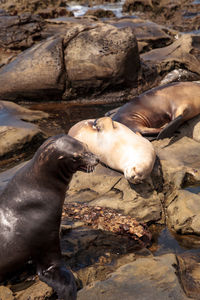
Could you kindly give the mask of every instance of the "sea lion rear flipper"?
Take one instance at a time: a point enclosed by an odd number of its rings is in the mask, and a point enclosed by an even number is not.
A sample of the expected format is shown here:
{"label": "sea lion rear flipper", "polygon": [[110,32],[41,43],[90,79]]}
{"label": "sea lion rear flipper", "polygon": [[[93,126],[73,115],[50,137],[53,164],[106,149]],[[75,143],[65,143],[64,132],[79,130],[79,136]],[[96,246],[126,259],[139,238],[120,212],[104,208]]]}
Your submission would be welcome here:
{"label": "sea lion rear flipper", "polygon": [[183,121],[183,117],[184,116],[180,115],[177,117],[172,121],[158,134],[157,139],[157,140],[167,138],[172,136],[175,131],[176,131]]}

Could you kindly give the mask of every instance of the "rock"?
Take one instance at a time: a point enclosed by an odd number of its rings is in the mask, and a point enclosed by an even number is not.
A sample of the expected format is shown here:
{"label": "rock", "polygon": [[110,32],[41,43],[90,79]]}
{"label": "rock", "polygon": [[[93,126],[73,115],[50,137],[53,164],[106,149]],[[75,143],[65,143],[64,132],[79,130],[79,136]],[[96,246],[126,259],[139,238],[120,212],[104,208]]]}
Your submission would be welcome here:
{"label": "rock", "polygon": [[155,65],[157,69],[158,73],[166,74],[167,73],[175,68],[185,68],[185,69],[195,73],[200,74],[200,65],[199,61],[200,51],[199,49],[200,45],[200,36],[196,35],[185,34],[180,36],[176,41],[169,46],[158,49],[153,50],[141,55],[142,58],[146,63]]}
{"label": "rock", "polygon": [[200,115],[199,115],[184,123],[181,127],[178,135],[177,135],[179,139],[185,136],[189,137],[193,139],[198,142],[200,142]]}
{"label": "rock", "polygon": [[0,299],[3,300],[14,300],[14,297],[12,291],[8,288],[4,286],[0,286]]}
{"label": "rock", "polygon": [[165,77],[161,80],[160,85],[163,85],[168,84],[173,82],[182,81],[196,81],[200,79],[200,73],[199,75],[193,72],[188,71],[180,68],[173,70],[164,76]]}
{"label": "rock", "polygon": [[174,267],[177,263],[175,255],[171,254],[167,254],[159,257],[155,257],[139,258],[135,261],[121,267],[108,278],[107,280],[95,282],[84,288],[78,292],[78,300],[92,299],[99,300],[103,299],[116,300],[120,299],[133,300],[135,299],[140,300],[147,299],[151,300],[160,299],[168,299],[185,300],[190,298],[185,296],[178,279],[176,275],[176,270]]}
{"label": "rock", "polygon": [[200,181],[200,158],[199,143],[188,137],[184,136],[175,136],[170,139],[166,139],[158,141],[153,141],[153,144],[156,150],[157,155],[159,156],[162,168],[166,189],[168,192],[172,189],[179,189],[187,185],[198,184]]}
{"label": "rock", "polygon": [[15,15],[23,12],[38,13],[36,12],[40,9],[44,9],[50,7],[56,8],[57,7],[64,7],[66,6],[66,2],[63,0],[55,1],[57,0],[48,0],[44,1],[38,0],[25,0],[21,1],[17,0],[6,0],[1,3],[1,8],[3,8],[3,9],[11,14]]}
{"label": "rock", "polygon": [[68,97],[75,93],[76,94],[84,93],[88,91],[97,89],[102,90],[109,86],[116,86],[120,84],[129,85],[133,85],[137,83],[138,72],[140,64],[138,52],[137,42],[131,29],[127,27],[118,29],[110,25],[100,24],[92,29],[81,32],[78,36],[72,39],[65,50],[65,60],[68,84],[67,82],[67,87],[64,97]]}
{"label": "rock", "polygon": [[152,50],[152,49],[156,48],[160,48],[168,45],[174,41],[174,37],[177,33],[177,32],[163,26],[157,24],[153,22],[139,18],[133,18],[123,17],[123,18],[116,20],[118,19],[107,21],[105,22],[117,27],[118,28],[123,28],[128,26],[131,27],[137,39],[139,51],[141,53]]}
{"label": "rock", "polygon": [[122,11],[125,12],[134,12],[138,10],[141,11],[148,11],[153,9],[153,5],[152,0],[126,0],[124,4],[123,3],[123,7]]}
{"label": "rock", "polygon": [[7,64],[19,54],[19,51],[15,51],[8,49],[0,49],[0,68]]}
{"label": "rock", "polygon": [[181,284],[183,287],[184,291],[189,298],[198,299],[200,299],[199,294],[200,296],[200,258],[198,254],[186,253],[177,256],[178,266],[178,272]]}
{"label": "rock", "polygon": [[167,220],[169,225],[172,229],[178,233],[185,234],[193,234],[200,235],[200,199],[199,195],[197,195],[185,190],[179,190],[170,195],[168,198],[166,210],[167,214]]}
{"label": "rock", "polygon": [[137,86],[137,81],[140,64],[137,43],[134,34],[131,29],[127,27],[118,29],[113,26],[99,22],[96,26],[89,21],[81,23],[75,22],[68,22],[57,31],[53,27],[56,23],[51,23],[51,27],[43,34],[43,38],[48,35],[52,35],[44,41],[37,44],[28,49],[19,55],[11,62],[0,69],[0,98],[7,100],[58,100],[71,98],[77,95],[89,94],[102,91],[109,86],[119,86],[120,84],[124,87]]}
{"label": "rock", "polygon": [[15,103],[4,101],[0,101],[0,156],[1,158],[6,156],[11,155],[15,152],[20,151],[34,140],[35,142],[41,140],[42,140],[42,134],[38,127],[34,124],[29,123],[24,121],[33,121],[38,120],[42,118],[46,118],[49,114],[39,111],[32,111],[28,109],[21,107]]}
{"label": "rock", "polygon": [[10,16],[0,15],[0,29],[1,27],[0,36],[0,44],[1,48],[8,49],[19,50],[23,50],[30,47],[31,46],[36,42],[34,41],[40,39],[40,33],[42,29],[43,25],[41,19],[37,16],[31,16],[29,13],[18,16]]}
{"label": "rock", "polygon": [[26,299],[33,300],[41,300],[48,299],[51,295],[52,297],[53,291],[51,287],[50,287],[45,283],[37,279],[35,283],[28,288],[26,289],[15,293],[15,299],[18,300],[28,300]]}
{"label": "rock", "polygon": [[[161,201],[163,200],[163,194],[153,189],[153,183],[146,183],[135,185],[131,184],[121,175],[111,174],[110,176],[105,168],[98,166],[92,174],[84,174],[78,171],[73,178],[70,184],[65,201],[69,202],[80,202],[84,201],[89,202],[89,205],[106,207],[114,209],[126,215],[130,215],[140,222],[156,221],[161,219],[162,211]],[[80,197],[87,189],[88,199]]]}
{"label": "rock", "polygon": [[74,15],[72,11],[68,11],[66,8],[62,7],[57,7],[59,8],[53,8],[39,9],[37,12],[38,15],[45,19],[50,18],[54,18],[66,16],[64,17],[73,17]]}
{"label": "rock", "polygon": [[0,98],[7,100],[27,99],[42,100],[47,100],[61,99],[64,88],[64,70],[63,59],[62,38],[50,38],[43,42],[39,43],[17,56],[17,58],[0,70]]}
{"label": "rock", "polygon": [[21,163],[16,166],[5,171],[0,173],[0,192],[4,189],[9,180],[13,177],[18,170],[24,166],[27,162],[22,162],[24,163]]}
{"label": "rock", "polygon": [[114,12],[110,10],[100,9],[89,9],[85,14],[85,16],[94,16],[98,18],[111,18],[115,17],[115,16]]}

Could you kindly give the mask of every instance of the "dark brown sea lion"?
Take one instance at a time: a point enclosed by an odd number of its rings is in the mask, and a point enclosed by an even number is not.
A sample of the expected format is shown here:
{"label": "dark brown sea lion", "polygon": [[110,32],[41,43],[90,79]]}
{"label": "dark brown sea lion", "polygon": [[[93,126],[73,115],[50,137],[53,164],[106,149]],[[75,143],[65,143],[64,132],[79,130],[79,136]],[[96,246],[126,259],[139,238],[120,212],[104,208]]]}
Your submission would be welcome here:
{"label": "dark brown sea lion", "polygon": [[112,119],[125,125],[135,132],[138,132],[145,136],[157,136],[157,139],[161,139],[172,136],[174,132],[183,122],[192,118],[200,113],[200,82],[181,82],[179,83],[173,83],[152,89],[136,97],[130,102],[122,106],[112,117]]}
{"label": "dark brown sea lion", "polygon": [[98,162],[96,157],[92,153],[88,151],[87,146],[67,135],[60,135],[48,139],[37,151],[32,160],[19,170],[7,185],[0,196],[0,283],[6,279],[25,262],[31,258],[37,265],[37,271],[41,280],[45,282],[54,289],[60,298],[66,300],[72,300],[76,299],[76,287],[73,275],[70,271],[65,268],[64,262],[62,262],[59,237],[59,231],[61,219],[62,209],[66,191],[73,174],[78,170],[85,171],[91,171]]}

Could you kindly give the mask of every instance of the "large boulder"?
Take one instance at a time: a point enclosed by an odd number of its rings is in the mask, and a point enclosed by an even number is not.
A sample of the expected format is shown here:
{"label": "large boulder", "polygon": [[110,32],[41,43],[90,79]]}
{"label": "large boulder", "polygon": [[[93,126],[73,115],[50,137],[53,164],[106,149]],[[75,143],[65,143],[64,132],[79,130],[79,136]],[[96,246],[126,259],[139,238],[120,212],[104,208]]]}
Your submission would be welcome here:
{"label": "large boulder", "polygon": [[93,90],[98,89],[102,90],[109,86],[123,84],[127,86],[133,85],[137,83],[138,72],[140,65],[137,42],[134,34],[130,27],[116,29],[116,27],[106,24],[100,24],[92,28],[81,32],[69,42],[65,50],[65,60],[67,76],[67,88],[64,97],[68,97],[72,94],[84,93],[89,90]]}
{"label": "large boulder", "polygon": [[[50,37],[43,41],[38,43],[20,54],[11,62],[0,69],[0,98],[7,100],[56,100],[67,99],[76,96],[93,92],[99,93],[107,87],[117,86],[121,87],[137,86],[138,73],[140,65],[137,42],[134,34],[130,27],[122,28],[118,28],[107,24],[99,23],[95,26],[90,23],[85,24],[68,22],[64,27],[57,31],[52,31]],[[48,36],[51,32],[46,32],[42,37]]]}
{"label": "large boulder", "polygon": [[47,100],[61,99],[64,88],[64,77],[65,75],[64,70],[63,57],[62,38],[58,37],[56,38],[53,37],[39,43],[19,54],[15,60],[1,68],[0,73],[0,95],[1,99],[10,100],[28,99],[43,100]]}
{"label": "large boulder", "polygon": [[178,33],[168,28],[157,24],[151,21],[142,19],[140,18],[132,18],[124,17],[120,19],[111,20],[107,21],[106,22],[117,27],[118,28],[130,27],[133,31],[136,37],[138,44],[139,51],[140,53],[152,50],[154,48],[160,48],[168,45],[174,41],[174,36]]}

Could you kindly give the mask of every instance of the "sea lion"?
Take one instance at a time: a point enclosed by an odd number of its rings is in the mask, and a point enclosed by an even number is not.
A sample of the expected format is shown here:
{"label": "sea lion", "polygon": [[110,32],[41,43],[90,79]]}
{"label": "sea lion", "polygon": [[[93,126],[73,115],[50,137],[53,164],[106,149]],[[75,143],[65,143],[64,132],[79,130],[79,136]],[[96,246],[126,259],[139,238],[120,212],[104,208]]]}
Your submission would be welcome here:
{"label": "sea lion", "polygon": [[119,109],[116,113],[112,112],[112,119],[125,125],[135,132],[138,132],[145,136],[157,136],[157,139],[161,139],[172,136],[172,135],[183,122],[192,118],[200,113],[200,82],[182,82],[178,83],[173,83],[152,89],[134,98],[131,102],[127,103],[121,107]]}
{"label": "sea lion", "polygon": [[145,179],[151,172],[155,161],[156,154],[152,144],[146,139],[133,133],[129,128],[117,122],[112,121],[112,119],[108,117],[104,117],[96,120],[92,119],[82,121],[76,124],[69,130],[68,134],[77,139],[87,144],[90,151],[94,153],[100,160],[102,162],[113,169],[123,172],[126,179],[135,184],[139,183]]}
{"label": "sea lion", "polygon": [[37,272],[41,280],[45,282],[55,290],[60,298],[66,300],[72,300],[76,299],[76,285],[72,273],[66,269],[64,263],[62,262],[59,238],[59,231],[63,204],[65,197],[66,190],[73,174],[78,170],[91,172],[98,162],[97,158],[88,150],[87,146],[67,135],[59,135],[50,138],[42,144],[33,157],[26,165],[19,170],[7,185],[0,196],[0,283],[6,279],[25,262],[31,258],[37,265]]}

